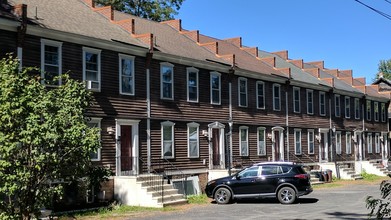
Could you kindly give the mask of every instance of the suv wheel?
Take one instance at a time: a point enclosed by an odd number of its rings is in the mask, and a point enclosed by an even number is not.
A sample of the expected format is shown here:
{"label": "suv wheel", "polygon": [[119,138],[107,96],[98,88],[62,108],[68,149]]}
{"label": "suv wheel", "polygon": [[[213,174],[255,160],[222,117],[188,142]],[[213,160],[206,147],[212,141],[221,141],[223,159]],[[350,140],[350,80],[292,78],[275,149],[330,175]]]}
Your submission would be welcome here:
{"label": "suv wheel", "polygon": [[282,188],[278,190],[277,197],[280,203],[285,204],[291,204],[295,202],[296,198],[296,193],[294,189],[290,187],[282,187]]}
{"label": "suv wheel", "polygon": [[231,198],[231,194],[230,190],[224,187],[220,187],[222,188],[217,189],[214,195],[214,197],[215,201],[219,204],[228,204],[230,202]]}

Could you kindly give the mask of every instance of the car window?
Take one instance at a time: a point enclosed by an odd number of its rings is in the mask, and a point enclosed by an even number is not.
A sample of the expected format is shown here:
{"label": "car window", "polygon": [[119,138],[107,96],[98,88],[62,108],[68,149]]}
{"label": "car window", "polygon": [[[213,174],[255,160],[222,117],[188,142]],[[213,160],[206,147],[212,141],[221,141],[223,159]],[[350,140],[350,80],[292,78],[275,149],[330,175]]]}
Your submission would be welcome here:
{"label": "car window", "polygon": [[244,178],[257,177],[258,175],[258,167],[251,167],[249,168],[248,168],[242,171],[238,174],[239,177]]}
{"label": "car window", "polygon": [[288,173],[292,168],[293,167],[286,166],[282,166],[282,169],[283,173]]}
{"label": "car window", "polygon": [[[278,166],[263,166],[262,169],[262,175],[271,175],[278,174],[279,170],[282,167]],[[282,173],[282,170],[279,172]]]}

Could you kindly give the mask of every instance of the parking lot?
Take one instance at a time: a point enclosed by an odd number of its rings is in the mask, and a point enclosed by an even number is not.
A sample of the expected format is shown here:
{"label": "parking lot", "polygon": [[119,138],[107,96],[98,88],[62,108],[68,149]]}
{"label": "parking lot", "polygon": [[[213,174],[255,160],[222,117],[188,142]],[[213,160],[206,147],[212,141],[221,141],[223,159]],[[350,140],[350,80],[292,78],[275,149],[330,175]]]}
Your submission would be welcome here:
{"label": "parking lot", "polygon": [[162,213],[137,219],[165,220],[180,219],[184,220],[227,219],[239,219],[243,220],[258,219],[368,219],[367,215],[369,212],[366,208],[365,203],[365,199],[369,194],[376,197],[380,196],[379,185],[369,185],[354,184],[341,187],[333,188],[327,188],[315,189],[313,193],[300,198],[296,204],[290,205],[282,205],[276,200],[269,199],[257,200],[240,200],[228,205],[218,205],[214,203],[176,212],[172,212]]}

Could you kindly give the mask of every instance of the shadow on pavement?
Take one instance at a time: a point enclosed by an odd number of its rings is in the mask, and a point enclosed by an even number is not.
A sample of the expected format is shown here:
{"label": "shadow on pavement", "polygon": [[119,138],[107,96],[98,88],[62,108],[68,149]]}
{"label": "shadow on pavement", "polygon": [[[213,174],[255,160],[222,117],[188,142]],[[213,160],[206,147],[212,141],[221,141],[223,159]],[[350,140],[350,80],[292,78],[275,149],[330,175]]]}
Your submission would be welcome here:
{"label": "shadow on pavement", "polygon": [[368,216],[369,215],[363,214],[352,213],[346,212],[326,212],[325,214],[329,215],[331,219],[344,219],[348,220],[365,219],[369,219]]}
{"label": "shadow on pavement", "polygon": [[[233,201],[231,201],[231,205],[232,203],[243,204],[280,204],[280,203],[277,199],[273,198],[265,198],[261,199],[257,198],[253,199],[254,198],[249,198],[245,199],[237,199]],[[298,198],[296,202],[293,204],[302,204],[317,203],[319,200],[315,198]],[[212,204],[218,204],[214,201],[211,201]]]}

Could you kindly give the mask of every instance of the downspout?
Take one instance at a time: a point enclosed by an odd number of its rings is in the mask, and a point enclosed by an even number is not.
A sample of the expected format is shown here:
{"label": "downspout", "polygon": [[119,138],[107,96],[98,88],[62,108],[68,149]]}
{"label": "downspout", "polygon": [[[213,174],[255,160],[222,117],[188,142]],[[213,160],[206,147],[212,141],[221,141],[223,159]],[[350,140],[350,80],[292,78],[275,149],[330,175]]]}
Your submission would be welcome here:
{"label": "downspout", "polygon": [[361,113],[362,111],[362,125],[361,142],[361,147],[359,146],[361,149],[361,160],[360,160],[361,162],[364,158],[364,154],[365,150],[364,145],[365,140],[364,136],[365,128],[365,116],[366,118],[365,111],[365,104],[364,104],[366,100],[366,96],[365,94],[362,98]]}
{"label": "downspout", "polygon": [[17,29],[17,57],[19,61],[19,71],[23,70],[22,69],[23,51],[23,47],[25,39],[27,28],[27,19],[28,21],[27,14],[27,5],[25,4],[20,4],[13,7],[13,13],[17,15],[17,16],[21,18],[20,25]]}
{"label": "downspout", "polygon": [[287,152],[287,161],[290,161],[290,149],[289,132],[289,110],[288,103],[289,105],[288,98],[288,93],[290,82],[290,80],[287,80],[286,85],[287,85],[286,88],[287,88],[285,92],[285,100],[286,100],[285,104],[286,108],[285,107],[286,115],[286,134]]}
{"label": "downspout", "polygon": [[336,161],[334,157],[334,151],[333,147],[334,145],[333,141],[332,122],[332,99],[334,92],[333,94],[333,89],[330,89],[329,94],[329,136],[328,134],[329,138],[330,142],[329,141],[330,153],[330,161]]}
{"label": "downspout", "polygon": [[150,90],[150,70],[151,62],[153,55],[153,46],[146,55],[146,92],[147,112],[147,160],[148,173],[152,172],[151,171],[151,109]]}
{"label": "downspout", "polygon": [[233,144],[232,135],[233,116],[232,111],[232,82],[235,71],[235,63],[233,63],[233,64],[229,71],[229,119],[230,123],[231,123],[229,127],[230,131],[229,140],[229,162],[228,167],[229,175],[231,175],[231,166],[233,159],[233,155],[232,150],[233,152],[232,142]]}

